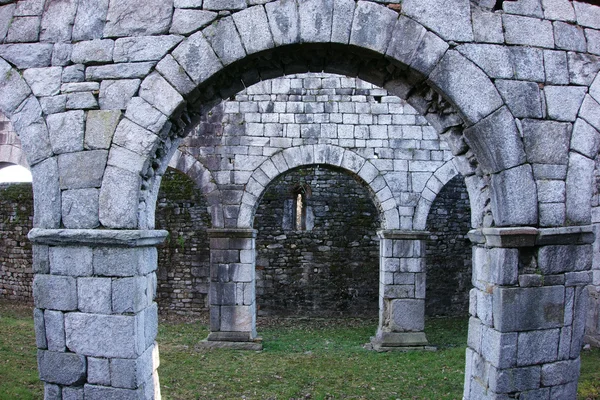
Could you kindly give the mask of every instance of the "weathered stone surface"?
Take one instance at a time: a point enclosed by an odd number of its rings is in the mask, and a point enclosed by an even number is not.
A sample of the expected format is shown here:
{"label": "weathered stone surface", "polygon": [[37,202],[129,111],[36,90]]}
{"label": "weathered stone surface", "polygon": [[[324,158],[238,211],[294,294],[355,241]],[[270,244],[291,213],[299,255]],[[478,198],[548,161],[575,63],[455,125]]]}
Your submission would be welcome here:
{"label": "weathered stone surface", "polygon": [[0,45],[0,56],[20,69],[46,67],[50,66],[53,48],[52,44],[33,43],[31,44],[14,44]]}
{"label": "weathered stone surface", "polygon": [[254,6],[233,15],[233,20],[238,31],[244,47],[247,53],[251,54],[266,50],[274,47],[274,42],[270,31],[266,13],[262,6]]}
{"label": "weathered stone surface", "polygon": [[91,248],[83,247],[60,247],[51,247],[49,252],[50,262],[50,270],[52,275],[79,276],[88,276],[92,275],[92,253]]}
{"label": "weathered stone surface", "polygon": [[86,149],[109,149],[113,135],[119,121],[121,115],[120,111],[99,110],[97,111],[90,111],[87,115],[84,145]]}
{"label": "weathered stone surface", "polygon": [[575,121],[578,112],[580,108],[586,93],[586,89],[583,87],[546,86],[545,86],[544,91],[548,116],[553,119],[560,121]]}
{"label": "weathered stone surface", "polygon": [[145,157],[149,156],[155,149],[159,141],[158,136],[134,123],[124,118],[118,126],[113,140],[114,144],[121,146]]}
{"label": "weathered stone surface", "polygon": [[502,3],[502,7],[505,12],[509,14],[515,14],[541,18],[543,17],[543,13],[541,5],[539,0],[520,0],[516,1],[511,1]]}
{"label": "weathered stone surface", "polygon": [[139,36],[161,34],[167,32],[171,22],[173,10],[173,0],[148,0],[142,3],[135,0],[110,0],[106,24],[104,30],[104,37]]}
{"label": "weathered stone surface", "polygon": [[156,69],[177,91],[183,95],[188,94],[195,89],[196,85],[194,83],[173,57],[171,55],[167,55],[157,64]]}
{"label": "weathered stone surface", "polygon": [[600,130],[600,104],[589,95],[586,95],[579,113],[579,116],[595,128],[595,129]]}
{"label": "weathered stone surface", "polygon": [[113,53],[113,58],[115,62],[133,62],[159,60],[163,58],[165,54],[178,44],[184,38],[176,35],[167,35],[163,36],[149,36],[124,38],[116,40]]}
{"label": "weathered stone surface", "polygon": [[585,33],[587,41],[587,46],[588,46],[587,50],[588,52],[596,55],[600,55],[600,31],[598,30],[589,29],[585,29]]}
{"label": "weathered stone surface", "polygon": [[545,70],[546,82],[550,84],[569,84],[569,74],[567,56],[565,52],[545,50],[543,53],[543,58]]}
{"label": "weathered stone surface", "polygon": [[527,160],[532,163],[549,164],[563,164],[567,162],[567,156],[569,149],[571,129],[571,124],[549,121],[528,120],[523,121],[523,135]]}
{"label": "weathered stone surface", "polygon": [[44,42],[62,42],[71,40],[72,27],[74,23],[75,15],[78,7],[79,1],[73,0],[64,0],[52,2],[46,4],[41,23],[40,40]]}
{"label": "weathered stone surface", "polygon": [[136,313],[142,310],[149,305],[150,301],[147,295],[147,280],[145,276],[133,277],[112,280],[112,312],[115,314],[119,314]]}
{"label": "weathered stone surface", "polygon": [[78,41],[100,39],[102,38],[109,4],[109,0],[87,0],[89,1],[80,2],[77,8],[77,13],[75,17],[72,34],[72,41]]}
{"label": "weathered stone surface", "polygon": [[419,22],[439,35],[446,40],[465,41],[473,41],[473,35],[471,21],[471,11],[470,2],[463,0],[450,2],[447,0],[438,0],[425,2],[416,0],[403,1],[402,8],[403,13]]}
{"label": "weathered stone surface", "polygon": [[84,111],[69,111],[64,113],[50,115],[46,119],[48,127],[51,146],[54,153],[57,154],[80,151],[83,150],[84,122]]}
{"label": "weathered stone surface", "polygon": [[63,387],[62,392],[63,400],[83,400],[84,398],[84,391],[83,387]]}
{"label": "weathered stone surface", "polygon": [[87,377],[88,383],[101,385],[108,386],[110,385],[110,359],[89,357],[87,359],[88,366]]}
{"label": "weathered stone surface", "polygon": [[197,31],[208,25],[217,18],[218,13],[204,10],[186,9],[182,9],[176,8],[173,15],[173,21],[169,33],[186,35]]}
{"label": "weathered stone surface", "polygon": [[424,330],[424,300],[410,299],[399,299],[397,300],[392,300],[389,305],[390,321],[390,330],[397,332],[413,331],[418,332]]}
{"label": "weathered stone surface", "polygon": [[584,52],[587,50],[587,45],[584,30],[583,28],[563,22],[558,21],[553,23],[556,48],[560,49]]}
{"label": "weathered stone surface", "polygon": [[67,95],[66,108],[67,110],[82,109],[98,109],[98,103],[95,96],[92,92],[77,92],[75,93],[71,93]]}
{"label": "weathered stone surface", "polygon": [[62,154],[58,157],[58,161],[60,177],[60,185],[61,189],[76,189],[100,187],[102,182],[102,178],[108,155],[108,151],[104,150],[94,150],[72,153]]}
{"label": "weathered stone surface", "polygon": [[[57,113],[61,113],[66,111],[66,105],[67,95],[59,95],[57,96],[49,97],[45,97],[40,99],[40,105],[44,114],[48,115]],[[47,129],[44,125],[44,128],[47,132]]]}
{"label": "weathered stone surface", "polygon": [[518,118],[542,118],[542,101],[538,84],[534,82],[528,82],[508,80],[497,80],[496,86],[501,94],[513,115]]}
{"label": "weathered stone surface", "polygon": [[31,167],[33,179],[33,187],[36,193],[34,197],[34,226],[40,228],[59,228],[61,219],[61,202],[59,184],[58,164],[56,157],[51,157]]}
{"label": "weathered stone surface", "polygon": [[535,224],[537,220],[537,201],[536,188],[533,179],[532,170],[529,165],[523,165],[506,170],[492,176],[491,196],[492,202],[492,210],[495,222],[497,226],[515,226]]}
{"label": "weathered stone surface", "polygon": [[510,53],[507,47],[499,45],[487,44],[464,44],[457,47],[458,51],[477,65],[489,76],[493,78],[512,78],[514,74],[512,64],[510,58]]}
{"label": "weathered stone surface", "polygon": [[240,10],[246,8],[246,0],[204,0],[203,7],[209,10]]}
{"label": "weathered stone surface", "polygon": [[600,57],[581,53],[569,52],[567,54],[569,70],[569,75],[570,83],[580,85],[588,86],[592,83],[600,69]]}
{"label": "weathered stone surface", "polygon": [[550,329],[546,330],[539,330],[519,333],[518,342],[517,362],[518,366],[539,364],[556,361],[559,341],[559,329]]}
{"label": "weathered stone surface", "polygon": [[58,352],[64,352],[65,350],[64,313],[60,311],[45,310],[44,317],[48,350]]}
{"label": "weathered stone surface", "polygon": [[173,56],[188,74],[196,84],[202,83],[222,68],[222,64],[200,31],[191,36],[177,47],[172,53]]}
{"label": "weathered stone surface", "polygon": [[386,53],[393,59],[409,66],[416,55],[416,51],[421,42],[422,38],[425,34],[426,30],[423,26],[411,19],[401,15],[397,22],[392,35]]}
{"label": "weathered stone surface", "polygon": [[15,3],[11,4],[0,6],[0,40],[4,40],[8,31],[16,7]]}
{"label": "weathered stone surface", "polygon": [[575,21],[575,14],[574,9],[572,3],[567,0],[542,0],[542,3],[544,11],[544,17],[547,19],[554,20]]}
{"label": "weathered stone surface", "polygon": [[513,66],[515,74],[515,78],[527,81],[544,82],[545,78],[544,69],[544,51],[536,48],[513,46],[510,49]]}
{"label": "weathered stone surface", "polygon": [[110,228],[135,228],[137,224],[138,195],[141,184],[141,178],[139,174],[135,174],[119,168],[108,166],[105,172],[100,193],[100,221],[103,226]]}
{"label": "weathered stone surface", "polygon": [[141,62],[137,63],[118,64],[90,67],[86,67],[86,79],[89,80],[96,81],[106,79],[125,79],[142,78],[146,77],[154,66],[156,62]]}
{"label": "weathered stone surface", "polygon": [[139,400],[143,395],[142,389],[138,389],[134,390],[129,389],[115,388],[107,386],[99,386],[87,384],[84,387],[84,393],[85,399],[98,400]]}
{"label": "weathered stone surface", "polygon": [[77,297],[76,282],[75,278],[67,276],[45,275],[39,274],[34,277],[33,288],[35,304],[37,308],[44,309],[50,309],[64,311],[71,311],[77,309]]}
{"label": "weathered stone surface", "polygon": [[18,17],[13,19],[6,37],[6,41],[10,43],[18,43],[35,42],[39,40],[40,22],[40,17]]}
{"label": "weathered stone surface", "polygon": [[333,8],[332,28],[331,41],[334,43],[340,43],[345,44],[349,43],[349,39],[350,37],[356,4],[353,0],[340,0],[334,1]]}
{"label": "weathered stone surface", "polygon": [[125,79],[121,80],[106,80],[102,81],[100,89],[99,102],[101,109],[122,110],[126,109],[128,103],[138,90],[140,83],[140,79]]}
{"label": "weathered stone surface", "polygon": [[594,158],[600,149],[600,134],[597,130],[582,119],[577,119],[574,125],[571,141],[571,148],[591,159]]}
{"label": "weathered stone surface", "polygon": [[349,44],[366,48],[381,53],[385,53],[390,41],[398,15],[392,10],[384,8],[374,3],[363,1],[359,1],[356,7],[354,17],[352,23],[352,27]]}
{"label": "weathered stone surface", "polygon": [[591,4],[580,2],[574,2],[573,5],[574,6],[578,24],[584,26],[590,27],[591,28],[600,29],[600,11],[598,7]]}
{"label": "weathered stone surface", "polygon": [[592,262],[592,254],[590,245],[579,246],[575,245],[559,245],[555,246],[545,246],[541,248],[538,253],[538,265],[543,274],[549,275],[567,272],[588,270]]}
{"label": "weathered stone surface", "polygon": [[71,61],[76,64],[85,64],[97,62],[108,62],[112,61],[113,57],[114,41],[106,39],[104,40],[95,40],[78,42],[74,44],[71,56]]}
{"label": "weathered stone surface", "polygon": [[525,160],[525,154],[519,133],[513,117],[505,106],[488,117],[482,120],[475,125],[465,130],[465,139],[471,147],[476,155],[478,161],[485,170],[493,173],[522,164]]}
{"label": "weathered stone surface", "polygon": [[458,109],[471,123],[475,123],[487,116],[502,105],[502,99],[489,79],[482,71],[456,51],[449,50],[429,77],[430,81],[454,103]]}
{"label": "weathered stone surface", "polygon": [[39,349],[47,349],[47,341],[45,329],[44,311],[37,308],[33,310],[34,323],[34,327],[36,340],[36,347]]}
{"label": "weathered stone surface", "polygon": [[502,393],[521,392],[539,388],[539,384],[541,375],[541,366],[531,366],[533,367],[513,368],[498,370],[494,369],[489,373],[490,378],[489,385],[491,390],[498,393]]}
{"label": "weathered stone surface", "polygon": [[302,42],[311,43],[328,42],[331,37],[332,22],[333,14],[333,0],[307,0],[298,3],[300,38]]}
{"label": "weathered stone surface", "polygon": [[63,223],[67,229],[92,229],[99,226],[98,212],[99,202],[99,189],[76,189],[74,190],[67,190],[62,192],[62,219]]}
{"label": "weathered stone surface", "polygon": [[87,362],[84,356],[72,353],[68,353],[40,350],[38,350],[38,364],[41,380],[47,382],[55,383],[63,385],[73,385],[83,383],[86,377]]}
{"label": "weathered stone surface", "polygon": [[31,90],[26,83],[16,71],[7,63],[3,61],[0,61],[0,88],[4,94],[4,95],[0,97],[0,108],[2,111],[10,116],[29,95]]}
{"label": "weathered stone surface", "polygon": [[300,42],[300,35],[299,14],[297,2],[293,0],[282,0],[280,1],[266,4],[265,6],[274,42],[278,46]]}
{"label": "weathered stone surface", "polygon": [[[158,367],[158,347],[155,345],[148,348],[141,356],[136,359],[126,359],[118,358],[110,360],[111,384],[113,387],[134,389],[140,387],[152,374],[156,367]],[[156,366],[154,363],[156,360]]]}
{"label": "weathered stone surface", "polygon": [[503,15],[503,24],[505,32],[506,43],[511,44],[550,48],[554,48],[554,38],[552,24],[548,21],[528,17],[513,15]]}
{"label": "weathered stone surface", "polygon": [[167,117],[142,98],[140,97],[134,97],[128,105],[125,116],[130,120],[152,132],[157,133],[161,130],[167,121]]}
{"label": "weathered stone surface", "polygon": [[565,185],[564,181],[554,180],[539,180],[536,182],[538,189],[538,198],[540,202],[558,202],[562,203],[565,199]]}
{"label": "weathered stone surface", "polygon": [[126,277],[140,275],[146,275],[157,269],[157,252],[155,248],[145,248],[132,249],[122,248],[98,248],[94,250],[94,255],[93,262],[95,275],[121,277]]}
{"label": "weathered stone surface", "polygon": [[[501,332],[515,332],[562,327],[564,320],[565,296],[563,286],[549,286],[536,288],[495,288],[493,296],[494,327]],[[527,319],[519,317],[523,315],[530,315]]]}
{"label": "weathered stone surface", "polygon": [[[77,280],[78,298],[78,307],[81,312],[96,314],[112,314],[112,302],[111,298],[112,288],[112,282],[111,278],[84,277]],[[103,382],[94,381],[91,383],[101,383]]]}
{"label": "weathered stone surface", "polygon": [[475,41],[483,43],[504,43],[504,35],[501,15],[496,14],[480,8],[473,8],[472,12],[473,32]]}
{"label": "weathered stone surface", "polygon": [[184,104],[184,99],[159,73],[153,73],[142,82],[139,93],[140,97],[159,110],[167,116],[171,116],[178,108]]}
{"label": "weathered stone surface", "polygon": [[569,162],[566,183],[566,219],[572,224],[589,224],[591,219],[589,203],[592,193],[592,188],[594,165],[592,160],[573,152],[569,157]]}

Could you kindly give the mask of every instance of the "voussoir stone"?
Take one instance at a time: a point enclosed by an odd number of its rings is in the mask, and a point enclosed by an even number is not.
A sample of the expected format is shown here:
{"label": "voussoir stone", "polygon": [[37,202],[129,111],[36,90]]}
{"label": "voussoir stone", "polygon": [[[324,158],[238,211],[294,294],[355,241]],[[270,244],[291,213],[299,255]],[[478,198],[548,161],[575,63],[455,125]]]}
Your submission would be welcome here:
{"label": "voussoir stone", "polygon": [[197,85],[205,81],[222,68],[222,63],[216,55],[210,45],[201,32],[197,32],[181,43],[172,53],[173,56]]}
{"label": "voussoir stone", "polygon": [[264,7],[260,6],[255,6],[234,14],[233,19],[245,49],[248,54],[256,53],[274,47],[274,42],[270,31],[266,13]]}
{"label": "voussoir stone", "polygon": [[359,1],[356,7],[352,27],[350,39],[350,44],[366,48],[380,53],[384,53],[388,46],[398,17],[397,13],[374,3],[363,1]]}
{"label": "voussoir stone", "polygon": [[111,0],[109,6],[106,24],[104,30],[104,37],[111,37],[138,36],[161,34],[168,31],[171,22],[173,11],[173,0],[147,0],[143,2],[136,0]]}
{"label": "voussoir stone", "polygon": [[122,110],[126,109],[128,103],[138,90],[140,83],[140,79],[124,79],[120,80],[104,80],[101,82],[99,99],[100,108],[106,110]]}
{"label": "voussoir stone", "polygon": [[275,44],[279,46],[287,44],[300,43],[300,37],[299,14],[297,2],[293,0],[281,0],[276,2],[268,3],[265,6],[271,30]]}

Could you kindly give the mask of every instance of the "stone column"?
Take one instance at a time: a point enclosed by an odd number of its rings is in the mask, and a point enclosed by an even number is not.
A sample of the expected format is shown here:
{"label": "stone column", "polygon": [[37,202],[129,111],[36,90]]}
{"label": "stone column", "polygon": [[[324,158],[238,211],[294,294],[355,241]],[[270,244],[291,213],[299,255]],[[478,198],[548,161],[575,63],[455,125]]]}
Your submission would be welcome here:
{"label": "stone column", "polygon": [[261,339],[257,337],[256,330],[255,262],[255,241],[257,231],[252,229],[229,229],[212,229],[208,231],[210,239],[210,267],[211,273],[209,299],[210,303],[210,333],[206,341],[201,344],[206,347],[222,347],[238,349],[257,350],[262,349]]}
{"label": "stone column", "polygon": [[153,301],[156,290],[157,246],[167,236],[167,231],[88,230],[58,230],[34,229],[28,234],[33,246],[33,265],[34,273],[33,292],[35,305],[34,318],[40,379],[45,383],[45,399],[77,399],[98,400],[111,398],[128,399],[161,399],[157,370],[159,359],[155,339],[158,327],[157,304]]}
{"label": "stone column", "polygon": [[372,340],[373,348],[378,351],[403,350],[410,348],[418,348],[425,349],[428,343],[424,331],[425,297],[425,241],[430,233],[423,231],[384,230],[378,232],[380,239],[380,278],[379,301],[379,327],[376,335]]}
{"label": "stone column", "polygon": [[600,234],[600,224],[596,223],[593,225],[596,236],[593,247],[593,258],[592,265],[593,283],[588,287],[589,293],[589,306],[587,318],[585,341],[589,345],[600,348]]}
{"label": "stone column", "polygon": [[475,287],[471,292],[469,332],[466,359],[464,398],[472,400],[505,398],[574,399],[576,395],[587,304],[587,286],[591,281],[591,271],[593,232],[589,227],[576,227],[538,229],[529,227],[513,228],[489,228],[470,232],[469,236],[473,244],[473,283]]}

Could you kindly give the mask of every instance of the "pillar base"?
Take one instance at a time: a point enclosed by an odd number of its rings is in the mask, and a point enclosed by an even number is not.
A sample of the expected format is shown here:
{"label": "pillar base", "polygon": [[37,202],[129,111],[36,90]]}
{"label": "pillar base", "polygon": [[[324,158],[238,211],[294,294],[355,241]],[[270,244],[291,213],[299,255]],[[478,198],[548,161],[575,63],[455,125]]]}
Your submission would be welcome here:
{"label": "pillar base", "polygon": [[434,351],[438,349],[434,346],[430,346],[424,332],[383,332],[379,331],[376,336],[371,338],[370,345],[372,349],[379,352],[390,351],[408,351],[417,350]]}
{"label": "pillar base", "polygon": [[223,349],[238,350],[261,351],[263,350],[262,339],[261,337],[256,337],[251,340],[228,340],[223,337],[223,340],[219,340],[215,338],[214,333],[210,333],[208,338],[198,343],[196,346],[197,349]]}

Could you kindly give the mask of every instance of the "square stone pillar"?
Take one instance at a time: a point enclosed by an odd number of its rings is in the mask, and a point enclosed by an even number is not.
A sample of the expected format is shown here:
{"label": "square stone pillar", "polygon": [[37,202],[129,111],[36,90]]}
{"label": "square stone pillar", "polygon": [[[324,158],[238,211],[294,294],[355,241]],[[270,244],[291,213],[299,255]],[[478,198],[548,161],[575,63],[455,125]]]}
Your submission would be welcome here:
{"label": "square stone pillar", "polygon": [[159,363],[158,348],[155,342],[158,325],[157,304],[153,301],[156,291],[157,246],[167,236],[167,231],[62,230],[33,229],[28,236],[33,243],[33,264],[34,274],[33,291],[35,306],[34,317],[40,379],[45,383],[45,399],[78,399],[97,400],[110,398],[129,399],[161,399],[157,370]]}
{"label": "square stone pillar", "polygon": [[592,269],[593,279],[592,284],[588,287],[589,293],[589,305],[586,329],[585,342],[591,346],[600,348],[600,234],[600,224],[596,223],[593,225],[596,236],[593,246],[593,254]]}
{"label": "square stone pillar", "polygon": [[209,297],[210,307],[210,333],[206,341],[201,344],[206,347],[222,347],[239,349],[258,350],[262,349],[261,339],[257,337],[256,330],[255,262],[255,241],[257,231],[252,229],[210,229],[208,233],[210,238],[210,268],[211,272]]}
{"label": "square stone pillar", "polygon": [[378,351],[401,350],[420,348],[424,349],[428,344],[424,330],[425,300],[425,240],[430,236],[428,232],[416,231],[384,230],[377,233],[380,239],[380,278],[379,301],[379,325],[376,335],[372,340],[373,348]]}
{"label": "square stone pillar", "polygon": [[588,297],[586,287],[591,281],[592,244],[594,235],[590,227],[577,227],[540,229],[524,227],[520,228],[490,228],[470,232],[469,236],[473,243],[473,288],[471,292],[469,329],[464,392],[464,399],[474,400],[507,398],[574,399],[576,395]]}

